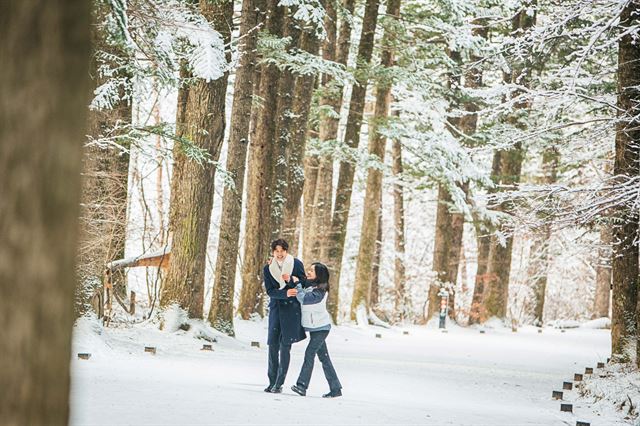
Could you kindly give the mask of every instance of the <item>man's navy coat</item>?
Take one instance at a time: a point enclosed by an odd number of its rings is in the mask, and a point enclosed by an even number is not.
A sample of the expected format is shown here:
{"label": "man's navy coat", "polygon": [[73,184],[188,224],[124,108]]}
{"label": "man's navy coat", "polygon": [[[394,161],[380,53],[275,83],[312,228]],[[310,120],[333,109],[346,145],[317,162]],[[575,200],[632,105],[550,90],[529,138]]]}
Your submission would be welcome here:
{"label": "man's navy coat", "polygon": [[[270,299],[269,304],[269,318],[268,345],[281,343],[286,345],[290,345],[306,338],[304,330],[301,324],[301,307],[296,297],[287,297],[286,293],[288,289],[295,288],[294,283],[290,280],[284,288],[280,290],[280,285],[276,279],[272,276],[267,264],[263,270],[264,283],[266,291]],[[298,277],[301,281],[306,279],[303,263],[298,259],[294,257],[294,266],[291,275]]]}

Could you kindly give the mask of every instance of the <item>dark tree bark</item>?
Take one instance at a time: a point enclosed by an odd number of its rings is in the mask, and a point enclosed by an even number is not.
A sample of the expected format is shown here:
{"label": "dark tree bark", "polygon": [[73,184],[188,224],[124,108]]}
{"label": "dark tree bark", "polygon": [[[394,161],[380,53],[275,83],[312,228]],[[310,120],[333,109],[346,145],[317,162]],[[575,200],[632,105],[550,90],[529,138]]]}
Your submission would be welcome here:
{"label": "dark tree bark", "polygon": [[[623,205],[615,213],[616,220],[612,230],[613,242],[612,280],[613,284],[612,303],[612,359],[621,362],[629,362],[633,356],[629,352],[637,334],[637,313],[639,262],[638,240],[639,218],[637,210]],[[640,48],[633,32],[624,35],[619,41],[618,66],[618,98],[617,105],[620,111],[616,130],[614,175],[622,183],[631,178],[637,178],[640,173],[640,122],[638,118],[640,97]],[[628,32],[628,27],[636,25],[640,7],[640,1],[629,1],[620,15],[620,27]],[[636,360],[640,364],[640,356]],[[639,344],[636,351],[640,351]]]}
{"label": "dark tree bark", "polygon": [[240,225],[242,212],[244,181],[253,97],[253,87],[256,74],[256,52],[258,33],[255,27],[259,24],[265,0],[244,0],[242,6],[240,30],[242,41],[240,48],[240,62],[236,72],[234,90],[226,168],[233,180],[233,187],[224,187],[220,233],[211,306],[208,318],[213,327],[231,336],[235,335],[233,324],[233,303],[237,261],[238,257],[236,253],[239,245]]}
{"label": "dark tree bark", "polygon": [[[331,229],[328,236],[326,257],[328,265],[333,274],[332,281],[332,289],[328,303],[328,308],[335,317],[338,306],[338,295],[347,224],[351,202],[351,196],[355,170],[355,165],[348,162],[342,162],[340,165],[335,204],[333,211]],[[357,148],[360,141],[360,136],[368,78],[365,68],[370,64],[373,50],[375,30],[377,25],[379,0],[367,0],[358,50],[358,58],[356,74],[358,78],[352,90],[348,115],[344,138],[345,144],[351,148]],[[367,287],[370,280],[367,279],[363,290],[362,285],[358,290],[357,304],[366,299],[368,292]]]}
{"label": "dark tree bark", "polygon": [[[274,153],[271,162],[273,169],[270,186],[273,190],[271,202],[270,240],[282,237],[282,227],[284,219],[284,210],[287,203],[285,197],[288,184],[288,169],[293,166],[288,162],[287,154],[290,149],[293,130],[292,124],[293,120],[293,108],[295,83],[296,75],[291,69],[287,68],[281,71],[277,87],[277,106],[275,118],[276,122]],[[301,34],[298,22],[294,20],[292,13],[286,13],[285,22],[285,31],[284,36],[292,39],[289,49],[297,48]]]}
{"label": "dark tree bark", "polygon": [[73,308],[79,207],[82,146],[86,133],[86,115],[90,92],[89,70],[90,54],[90,2],[82,1],[24,1],[0,2],[0,58],[4,59],[0,72],[0,226],[0,340],[2,344],[2,366],[0,370],[0,410],[3,425],[68,424],[69,404],[71,340],[74,312]]}
{"label": "dark tree bark", "polygon": [[[225,131],[225,100],[228,72],[217,80],[209,82],[199,79],[186,88],[179,96],[177,123],[177,138],[187,140],[196,147],[206,152],[211,160],[201,164],[187,156],[181,143],[176,140],[173,152],[174,162],[171,189],[170,222],[169,227],[172,237],[170,261],[162,290],[160,302],[163,307],[176,303],[187,311],[192,318],[202,318],[204,303],[204,283],[206,252],[213,201],[215,165],[213,164],[219,157]],[[233,2],[225,0],[216,3],[202,0],[200,4],[201,13],[223,37],[226,43],[230,42],[231,21],[233,13]],[[228,52],[226,60],[231,60]]]}
{"label": "dark tree bark", "polygon": [[[287,185],[284,191],[285,202],[282,235],[294,248],[297,244],[296,229],[301,203],[301,199],[305,183],[304,170],[304,156],[307,138],[309,118],[316,79],[316,74],[297,75],[293,95],[291,131],[291,140],[287,148],[286,156],[288,165],[287,172]],[[314,55],[318,54],[320,43],[313,28],[307,28],[301,38],[300,48],[305,51]]]}
{"label": "dark tree bark", "polygon": [[[245,232],[245,242],[242,272],[242,287],[240,299],[239,312],[243,319],[248,319],[252,313],[258,312],[262,301],[261,282],[261,268],[268,258],[269,248],[272,189],[271,184],[272,180],[274,151],[274,142],[276,134],[276,122],[273,118],[273,111],[277,111],[277,90],[280,72],[274,64],[266,64],[261,67],[260,87],[257,95],[262,99],[262,104],[256,114],[256,123],[249,148],[249,168],[247,180],[247,202]],[[265,31],[276,36],[283,36],[284,8],[278,6],[278,0],[267,0],[267,16]]]}
{"label": "dark tree bark", "polygon": [[[359,309],[364,306],[368,313],[371,307],[370,292],[370,286],[372,282],[372,271],[378,237],[381,233],[379,229],[381,222],[382,184],[382,170],[374,168],[369,168],[367,175],[366,191],[360,242],[356,268],[356,274],[351,307],[351,319],[355,321]],[[376,83],[376,98],[374,116],[369,126],[369,154],[378,158],[384,163],[386,148],[386,138],[379,132],[379,127],[385,125],[388,120],[391,98],[392,80],[382,79]],[[389,69],[393,64],[394,58],[394,48],[389,27],[384,32],[382,41],[381,66]],[[385,16],[399,18],[400,12],[400,0],[388,0]],[[353,170],[351,170],[351,177],[350,190],[353,180]]]}
{"label": "dark tree bark", "polygon": [[[334,160],[332,155],[329,153],[322,156],[313,156],[307,157],[305,167],[304,201],[305,209],[304,225],[304,259],[325,259],[327,236],[331,227],[331,219],[333,195],[333,174]],[[321,143],[329,145],[337,139],[339,118],[343,100],[344,85],[329,75],[324,75],[322,81],[321,97],[319,102],[321,109],[319,121],[319,138]],[[349,52],[352,26],[349,19],[341,19],[339,34],[337,27],[338,17],[336,0],[327,2],[325,24],[327,36],[322,46],[323,58],[346,66]],[[329,309],[335,322],[337,318],[337,292],[331,292],[329,296]],[[343,10],[349,14],[353,14],[355,0],[345,0],[342,5]]]}

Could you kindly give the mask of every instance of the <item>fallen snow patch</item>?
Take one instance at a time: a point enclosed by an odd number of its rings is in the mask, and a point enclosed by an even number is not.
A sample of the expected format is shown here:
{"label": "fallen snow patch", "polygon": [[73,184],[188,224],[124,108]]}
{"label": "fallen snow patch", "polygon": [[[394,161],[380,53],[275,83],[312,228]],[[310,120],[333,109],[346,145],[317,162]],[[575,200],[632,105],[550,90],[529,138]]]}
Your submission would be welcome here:
{"label": "fallen snow patch", "polygon": [[585,322],[579,326],[583,328],[596,329],[610,329],[611,327],[611,320],[607,317],[604,317],[600,318]]}

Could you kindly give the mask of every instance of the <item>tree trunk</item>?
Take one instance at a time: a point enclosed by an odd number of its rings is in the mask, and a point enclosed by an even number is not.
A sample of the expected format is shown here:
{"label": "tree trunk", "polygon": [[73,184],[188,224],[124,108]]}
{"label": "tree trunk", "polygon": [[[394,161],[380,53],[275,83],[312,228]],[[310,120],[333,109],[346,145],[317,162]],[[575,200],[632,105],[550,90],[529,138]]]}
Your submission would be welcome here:
{"label": "tree trunk", "polygon": [[[78,256],[78,277],[79,281],[76,294],[76,315],[80,316],[90,308],[90,299],[95,289],[100,285],[106,264],[115,260],[124,258],[126,237],[129,164],[129,154],[130,144],[128,140],[119,136],[128,132],[132,117],[132,106],[130,101],[126,99],[124,88],[120,87],[119,100],[109,109],[93,109],[89,110],[87,131],[90,141],[84,149],[80,224],[81,228]],[[123,71],[116,71],[114,76],[104,77],[100,75],[100,67],[107,66],[112,69],[119,70],[118,64],[106,62],[104,53],[120,57],[127,55],[120,47],[107,42],[110,36],[104,27],[104,23],[111,12],[109,4],[97,0],[94,4],[94,23],[91,36],[93,54],[90,66],[91,75],[95,89],[114,78],[129,80],[130,76]],[[126,293],[126,275],[121,272],[113,277],[116,290],[123,297]],[[101,138],[108,138],[119,144],[119,148],[105,142],[99,143]]]}
{"label": "tree trunk", "polygon": [[610,303],[611,283],[612,237],[611,227],[607,225],[603,225],[600,230],[600,246],[598,249],[598,256],[596,268],[596,286],[594,302],[594,313],[593,318],[609,317]]}
{"label": "tree trunk", "polygon": [[[509,282],[510,278],[513,241],[513,236],[506,236],[505,241],[500,243],[493,236],[489,254],[485,285],[485,295],[483,301],[483,307],[488,317],[505,318],[507,313]],[[517,142],[510,150],[500,152],[500,181],[502,185],[515,187],[519,183],[524,152],[520,142]],[[530,14],[529,6],[535,6],[535,0],[529,0],[513,19],[513,34],[520,36],[535,25],[536,13]],[[516,63],[512,67],[509,83],[527,87],[532,64]],[[518,100],[514,105],[515,113],[509,119],[512,125],[520,127],[518,112],[530,109],[530,99]],[[495,207],[497,211],[506,212],[510,211],[510,205],[507,201]],[[514,98],[524,93],[522,89],[518,89],[512,94]]]}
{"label": "tree trunk", "polygon": [[405,283],[406,279],[405,266],[405,223],[404,200],[403,186],[400,180],[403,174],[402,147],[400,140],[394,139],[392,142],[392,154],[393,156],[392,169],[395,180],[393,188],[394,198],[394,241],[395,245],[394,262],[394,286],[395,290],[394,307],[394,316],[397,321],[404,321],[406,318],[408,298],[405,292]]}
{"label": "tree trunk", "polygon": [[378,212],[378,223],[377,227],[378,229],[376,237],[373,260],[372,261],[372,266],[371,281],[369,286],[370,290],[369,299],[371,308],[377,314],[376,310],[380,302],[380,284],[379,280],[380,276],[380,267],[382,247],[382,208],[380,208]]}
{"label": "tree trunk", "polygon": [[[275,118],[276,124],[274,154],[271,160],[273,169],[270,186],[273,190],[271,201],[270,239],[273,240],[282,237],[282,227],[284,219],[284,210],[287,203],[285,194],[288,184],[287,174],[291,165],[288,161],[287,156],[292,140],[293,129],[292,125],[293,119],[293,109],[295,81],[296,77],[293,71],[287,68],[281,71],[277,88],[277,108]],[[291,39],[289,49],[297,49],[300,36],[300,30],[291,13],[285,12],[285,36]],[[308,96],[310,100],[310,94],[303,94]]]}
{"label": "tree trunk", "polygon": [[[345,144],[351,148],[357,148],[359,143],[368,77],[366,69],[370,65],[374,44],[374,38],[378,15],[379,0],[367,0],[365,8],[362,31],[359,44],[356,74],[358,79],[352,90],[348,115],[344,138]],[[334,317],[338,308],[338,298],[340,277],[347,225],[351,201],[351,196],[355,170],[355,165],[348,162],[341,162],[331,228],[327,245],[327,263],[333,274],[332,283],[333,287],[328,302],[328,308]],[[352,317],[355,312],[353,308],[366,299],[368,292],[367,286],[370,280],[367,276],[371,271],[362,271],[363,276],[355,279],[360,285],[356,291],[357,295],[355,304],[352,300]],[[377,202],[375,197],[370,197],[369,203],[374,206]],[[378,178],[373,175],[371,184],[375,185]],[[376,222],[374,217],[373,230],[373,236],[377,231],[375,227]],[[364,250],[371,250],[369,246],[365,244]],[[368,229],[367,234],[372,231]]]}
{"label": "tree trunk", "polygon": [[[621,205],[615,213],[616,220],[612,230],[613,243],[612,280],[613,284],[612,303],[612,359],[622,362],[629,362],[633,356],[630,352],[636,337],[638,277],[639,271],[638,258],[639,254],[637,241],[638,235],[639,219],[637,209]],[[640,84],[640,49],[632,33],[628,33],[619,40],[618,69],[618,98],[617,105],[620,112],[616,129],[614,175],[621,183],[640,175],[640,120],[638,119],[640,96],[638,88]],[[640,1],[630,1],[623,10],[620,19],[620,25],[624,31],[636,23],[640,8]],[[636,348],[640,352],[640,344]],[[640,364],[640,357],[636,358]]]}
{"label": "tree trunk", "polygon": [[[179,100],[185,103],[178,106],[177,137],[187,141],[208,154],[209,159],[202,163],[188,157],[185,152],[183,143],[176,141],[173,152],[174,162],[171,186],[170,227],[172,237],[171,256],[161,295],[161,306],[165,307],[175,303],[186,310],[191,318],[202,318],[204,302],[204,283],[206,252],[214,192],[214,182],[215,166],[213,162],[218,159],[223,141],[225,126],[225,101],[228,73],[220,78],[209,82],[199,79],[190,85]],[[233,12],[233,3],[229,1],[216,2],[200,1],[200,9],[203,15],[223,37],[227,44],[230,40],[230,29],[229,25]],[[227,60],[231,60],[228,53]]]}
{"label": "tree trunk", "polygon": [[[357,318],[358,311],[364,308],[368,313],[371,307],[371,302],[369,298],[373,264],[376,248],[377,236],[382,233],[378,229],[381,222],[382,182],[382,170],[375,168],[370,168],[367,173],[367,178],[365,200],[359,250],[357,260],[355,281],[351,306],[351,320],[359,320],[363,318]],[[384,163],[386,148],[386,138],[378,131],[379,127],[387,124],[391,99],[391,89],[393,82],[382,78],[376,85],[376,98],[374,116],[369,125],[369,155],[379,158],[381,163]],[[384,33],[382,41],[381,66],[388,69],[393,65],[394,57],[393,39],[388,28]],[[388,0],[386,11],[386,16],[398,18],[400,11],[400,0]],[[351,181],[349,185],[349,199],[353,180],[353,165],[349,165],[351,169]],[[349,132],[349,122],[347,125],[346,142],[352,137]],[[338,185],[338,198],[342,188]],[[346,215],[343,227],[346,231]],[[336,201],[336,212],[339,205]],[[356,120],[362,120],[360,115]],[[353,136],[359,139],[359,134]],[[344,236],[341,244],[344,246]],[[361,126],[357,126],[358,133]],[[362,114],[362,108],[358,113]],[[353,146],[358,147],[356,142]]]}
{"label": "tree trunk", "polygon": [[[450,318],[455,320],[455,289],[458,276],[464,226],[464,215],[460,212],[453,209],[451,194],[444,184],[440,184],[438,191],[438,203],[436,215],[436,229],[434,243],[434,252],[432,269],[435,273],[435,282],[430,283],[428,305],[428,320],[439,312],[440,303],[438,294],[441,287],[448,287],[449,293],[449,307],[448,314]],[[475,134],[477,123],[477,113],[478,107],[474,101],[466,101],[461,105],[467,113],[461,117],[451,117],[447,120],[453,137],[459,137],[459,133],[469,136]],[[482,70],[473,67],[466,73],[464,83],[465,87],[474,88],[480,87],[482,83]],[[455,95],[453,108],[459,108],[459,87],[462,82],[458,72],[454,70],[449,77],[449,88]],[[460,52],[450,51],[449,56],[455,64],[461,64]],[[466,195],[468,191],[468,182],[455,182]],[[486,37],[486,29],[479,29],[475,32]],[[470,61],[474,62],[478,58],[472,57]]]}
{"label": "tree trunk", "polygon": [[212,298],[208,319],[214,328],[231,336],[235,335],[233,324],[233,310],[234,292],[239,243],[240,227],[242,212],[244,181],[253,97],[253,86],[255,75],[256,51],[258,33],[254,28],[258,25],[264,4],[264,0],[244,0],[242,6],[240,30],[242,41],[240,48],[240,62],[236,72],[226,167],[233,180],[233,187],[226,186],[224,190],[218,249]]}
{"label": "tree trunk", "polygon": [[0,57],[5,60],[0,72],[0,183],[0,306],[2,353],[0,413],[4,425],[68,424],[69,406],[71,339],[74,314],[75,259],[78,240],[78,224],[82,147],[86,133],[86,115],[90,92],[89,70],[90,54],[90,2],[80,1],[24,1],[0,2]]}
{"label": "tree trunk", "polygon": [[[326,258],[326,246],[327,236],[331,227],[331,215],[333,196],[333,171],[334,163],[332,154],[328,152],[325,156],[309,156],[306,163],[310,166],[311,175],[304,174],[308,177],[304,185],[305,214],[304,223],[304,258],[308,260]],[[329,145],[337,140],[340,111],[342,106],[344,86],[329,75],[323,75],[320,103],[319,136],[321,143]],[[327,35],[322,47],[323,58],[346,66],[348,57],[352,25],[349,19],[341,20],[340,32],[338,36],[336,24],[338,20],[337,8],[334,1],[328,1],[326,9],[325,28]],[[329,309],[335,323],[337,320],[337,291],[332,291],[329,296]],[[345,0],[342,5],[343,10],[349,14],[353,13],[355,0]]]}
{"label": "tree trunk", "polygon": [[[296,226],[304,184],[304,155],[306,146],[308,123],[315,83],[316,75],[310,74],[297,76],[293,93],[291,128],[291,139],[287,146],[286,155],[287,169],[286,180],[287,184],[284,190],[284,214],[281,234],[291,245],[295,238]],[[318,54],[320,44],[313,28],[306,28],[301,37],[300,48],[305,51],[314,55]]]}
{"label": "tree trunk", "polygon": [[[474,218],[474,226],[476,234],[477,246],[477,267],[469,319],[469,325],[480,323],[484,322],[487,318],[486,312],[484,306],[484,298],[485,288],[489,279],[487,272],[488,268],[489,256],[492,243],[492,238],[491,233],[492,225],[488,221],[477,218]],[[497,183],[500,171],[500,163],[501,151],[495,151],[493,156],[491,176],[493,182]],[[490,187],[487,192],[490,194],[496,191],[495,187]]]}
{"label": "tree trunk", "polygon": [[[547,280],[549,265],[549,249],[551,234],[551,224],[543,224],[540,235],[535,235],[530,254],[530,264],[528,270],[528,274],[534,294],[534,325],[543,326],[543,318]],[[557,182],[557,177],[559,158],[559,151],[554,147],[550,147],[543,153],[542,168],[542,184],[549,185],[553,184]]]}
{"label": "tree trunk", "polygon": [[[278,86],[280,72],[274,64],[263,64],[261,70],[259,96],[263,102],[257,114],[255,130],[249,149],[249,168],[247,186],[247,202],[245,232],[244,263],[242,269],[242,278],[243,284],[240,298],[239,313],[243,319],[248,319],[252,313],[258,312],[262,300],[261,281],[261,268],[269,254],[270,223],[271,213],[273,159],[274,155],[274,142],[276,135],[276,122],[273,118],[273,111],[277,111],[277,91],[272,89]],[[279,0],[267,0],[267,18],[265,30],[272,35],[281,36],[284,18],[284,8],[278,6]]]}

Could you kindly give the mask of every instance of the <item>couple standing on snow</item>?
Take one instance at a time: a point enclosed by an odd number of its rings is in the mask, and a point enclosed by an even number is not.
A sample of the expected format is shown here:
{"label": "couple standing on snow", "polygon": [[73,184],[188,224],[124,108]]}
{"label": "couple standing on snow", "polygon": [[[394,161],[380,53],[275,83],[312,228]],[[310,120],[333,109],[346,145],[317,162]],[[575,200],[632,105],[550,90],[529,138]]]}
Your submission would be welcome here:
{"label": "couple standing on snow", "polygon": [[288,243],[282,239],[277,239],[270,244],[273,257],[263,270],[264,284],[269,297],[268,366],[269,385],[264,392],[281,393],[289,366],[291,345],[306,338],[305,331],[309,332],[310,340],[306,349],[303,364],[296,383],[291,389],[301,396],[305,396],[311,378],[316,354],[322,364],[324,373],[331,391],[322,397],[329,398],[342,396],[341,385],[331,361],[325,341],[331,328],[331,318],[326,308],[329,288],[329,271],[324,264],[316,262],[305,272],[303,263],[288,253]]}

